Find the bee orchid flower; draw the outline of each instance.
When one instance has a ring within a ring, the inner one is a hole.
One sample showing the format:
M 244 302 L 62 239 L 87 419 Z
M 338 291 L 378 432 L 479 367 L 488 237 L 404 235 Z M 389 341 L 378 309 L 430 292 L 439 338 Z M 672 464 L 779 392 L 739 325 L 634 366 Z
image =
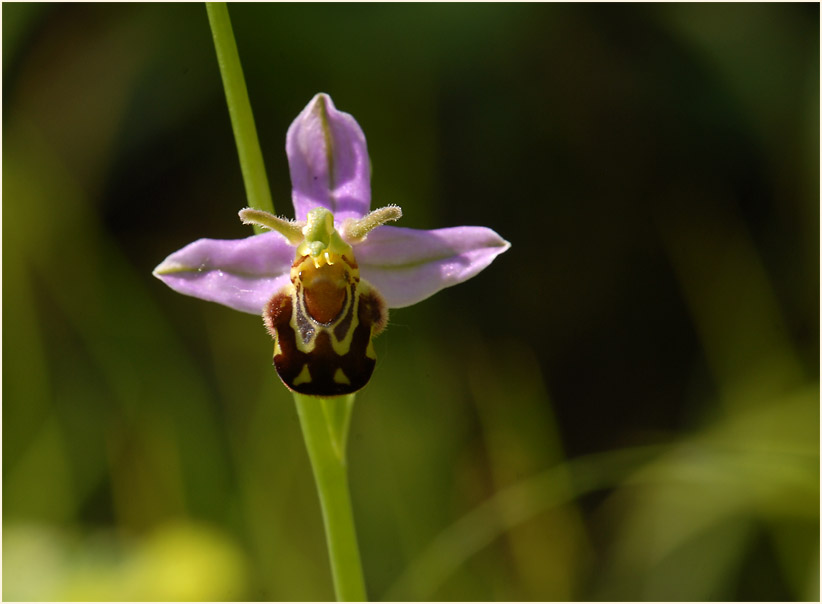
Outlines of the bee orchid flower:
M 511 245 L 489 228 L 472 226 L 422 230 L 385 225 L 402 217 L 398 206 L 389 206 L 371 211 L 370 166 L 364 133 L 351 115 L 337 110 L 328 94 L 317 94 L 289 127 L 286 144 L 291 178 L 295 220 L 290 221 L 250 207 L 239 211 L 242 222 L 266 227 L 271 231 L 239 240 L 200 239 L 169 255 L 155 270 L 153 274 L 177 292 L 222 304 L 243 312 L 261 315 L 275 342 L 274 365 L 287 388 L 305 394 L 326 397 L 354 393 L 370 380 L 376 362 L 372 340 L 386 325 L 388 308 L 401 308 L 422 301 L 442 289 L 462 282 L 476 275 Z

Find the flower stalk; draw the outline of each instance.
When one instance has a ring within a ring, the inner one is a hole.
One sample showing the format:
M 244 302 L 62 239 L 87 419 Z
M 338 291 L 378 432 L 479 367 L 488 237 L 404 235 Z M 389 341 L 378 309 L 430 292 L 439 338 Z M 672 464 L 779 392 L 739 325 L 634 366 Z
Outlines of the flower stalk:
M 294 392 L 294 397 L 320 500 L 336 597 L 338 601 L 365 601 L 366 593 L 354 523 L 347 477 L 346 444 L 355 394 L 331 399 L 304 395 Z M 275 229 L 296 241 L 302 238 L 299 228 L 271 216 L 274 210 L 248 94 L 226 3 L 209 1 L 206 6 L 239 157 L 249 207 L 240 217 L 259 234 L 267 229 Z
M 206 7 L 214 43 L 240 162 L 243 179 L 249 206 L 274 214 L 273 203 L 261 152 L 250 102 L 226 2 L 207 2 Z M 256 225 L 255 232 L 263 232 Z
M 346 446 L 349 423 L 355 395 L 331 398 L 322 398 L 304 395 L 294 392 L 294 397 L 320 500 L 336 596 L 338 601 L 366 601 L 366 593 L 356 535 L 347 477 Z

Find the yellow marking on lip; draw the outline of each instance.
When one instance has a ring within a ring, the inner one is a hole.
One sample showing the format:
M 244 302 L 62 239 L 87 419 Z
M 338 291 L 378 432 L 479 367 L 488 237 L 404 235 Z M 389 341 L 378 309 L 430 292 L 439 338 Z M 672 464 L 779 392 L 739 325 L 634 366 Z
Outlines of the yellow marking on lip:
M 306 383 L 310 383 L 312 380 L 309 369 L 307 364 L 304 364 L 302 369 L 298 375 L 293 381 L 293 385 L 296 386 Z
M 335 373 L 333 377 L 334 382 L 340 384 L 346 385 L 350 385 L 351 383 L 349 379 L 341 368 L 338 368 Z

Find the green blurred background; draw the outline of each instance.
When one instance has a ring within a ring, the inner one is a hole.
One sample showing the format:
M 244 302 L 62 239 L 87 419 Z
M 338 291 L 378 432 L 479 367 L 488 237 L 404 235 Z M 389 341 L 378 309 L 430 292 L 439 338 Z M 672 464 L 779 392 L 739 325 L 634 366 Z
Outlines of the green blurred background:
M 232 4 L 230 10 L 277 210 L 292 212 L 284 139 L 289 123 L 319 90 L 356 117 L 366 133 L 373 162 L 373 203 L 403 206 L 403 226 L 425 228 L 477 223 L 496 230 L 514 245 L 478 278 L 393 314 L 389 330 L 376 341 L 379 360 L 374 379 L 357 400 L 350 439 L 350 475 L 366 578 L 372 599 L 426 600 L 719 599 L 819 599 L 819 10 L 818 4 L 510 5 L 416 5 Z M 291 398 L 271 367 L 272 345 L 258 318 L 176 294 L 150 275 L 164 256 L 199 237 L 236 238 L 251 234 L 235 217 L 245 194 L 205 12 L 201 4 L 3 4 L 3 598 L 22 600 L 325 600 L 333 595 L 317 498 Z

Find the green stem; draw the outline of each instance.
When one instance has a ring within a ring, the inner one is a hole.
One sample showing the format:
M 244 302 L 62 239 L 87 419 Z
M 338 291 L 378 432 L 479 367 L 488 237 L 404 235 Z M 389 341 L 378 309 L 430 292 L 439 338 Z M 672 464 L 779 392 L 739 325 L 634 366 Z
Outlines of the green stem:
M 250 102 L 226 3 L 222 2 L 207 2 L 206 7 L 215 47 L 241 167 L 249 207 L 274 214 L 274 210 Z M 255 232 L 263 232 L 259 227 L 255 226 Z
M 366 595 L 348 485 L 345 446 L 354 395 L 334 398 L 319 398 L 293 393 L 317 487 L 321 505 L 337 601 L 366 601 Z
M 354 395 L 327 399 L 305 396 L 295 393 L 294 396 L 320 499 L 336 596 L 339 601 L 365 601 L 366 595 L 354 524 L 348 483 L 345 450 Z M 274 214 L 274 210 L 248 94 L 226 3 L 220 2 L 207 2 L 206 6 L 236 143 L 249 207 Z M 261 226 L 254 224 L 255 232 L 262 232 Z

